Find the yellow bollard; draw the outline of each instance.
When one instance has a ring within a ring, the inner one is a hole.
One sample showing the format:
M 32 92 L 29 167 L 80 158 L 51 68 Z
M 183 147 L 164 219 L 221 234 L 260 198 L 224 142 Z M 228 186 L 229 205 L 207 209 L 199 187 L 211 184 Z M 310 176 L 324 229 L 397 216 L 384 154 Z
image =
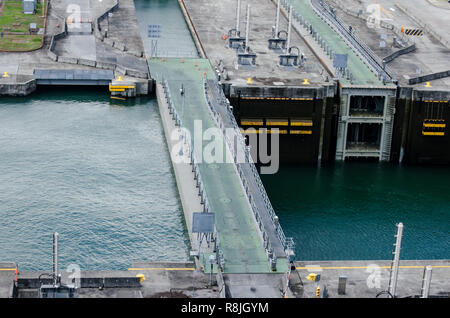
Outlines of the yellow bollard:
M 426 87 L 432 87 L 430 83 L 431 82 L 426 82 L 425 88 Z
M 9 77 L 10 77 L 8 72 L 4 72 L 2 77 L 6 78 Z
M 137 274 L 136 277 L 138 277 L 140 281 L 141 284 L 146 279 L 144 274 Z
M 122 76 L 118 76 L 117 81 L 123 81 Z
M 248 79 L 247 77 L 247 82 L 248 84 L 252 84 L 253 81 L 251 77 L 249 77 Z
M 301 84 L 306 85 L 310 85 L 310 83 L 308 79 L 304 79 L 303 83 Z
M 320 287 L 319 285 L 316 289 L 316 298 L 319 298 L 320 296 Z

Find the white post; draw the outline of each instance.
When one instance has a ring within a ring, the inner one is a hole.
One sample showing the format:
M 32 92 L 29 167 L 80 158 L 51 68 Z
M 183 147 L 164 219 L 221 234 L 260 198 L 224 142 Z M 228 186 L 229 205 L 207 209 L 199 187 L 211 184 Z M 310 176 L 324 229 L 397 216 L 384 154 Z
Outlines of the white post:
M 398 229 L 396 239 L 394 255 L 393 267 L 391 273 L 391 277 L 389 287 L 389 291 L 393 298 L 394 297 L 396 296 L 396 291 L 398 275 L 398 271 L 400 258 L 401 243 L 402 239 L 403 227 L 403 223 L 400 223 L 397 225 Z
M 432 267 L 430 266 L 426 266 L 424 273 L 424 276 L 422 289 L 421 298 L 427 298 L 429 297 L 429 293 L 431 281 L 432 273 Z
M 237 37 L 240 30 L 239 27 L 240 29 L 240 14 L 241 0 L 238 0 L 237 8 L 236 25 L 236 33 Z
M 59 274 L 58 261 L 58 240 L 59 234 L 56 232 L 54 232 L 53 237 L 53 273 L 54 277 L 53 278 L 53 282 L 55 286 L 59 283 L 59 277 L 58 279 Z
M 290 6 L 289 11 L 289 15 L 288 30 L 287 41 L 286 48 L 287 52 L 289 52 L 291 36 L 291 32 L 292 18 L 292 13 L 293 9 L 292 6 Z
M 280 9 L 280 0 L 278 0 L 277 3 L 277 12 L 276 17 L 275 34 L 275 38 L 278 38 L 279 26 Z
M 246 29 L 245 44 L 245 51 L 247 51 L 249 39 L 249 35 L 250 21 L 250 5 L 247 5 L 247 20 Z

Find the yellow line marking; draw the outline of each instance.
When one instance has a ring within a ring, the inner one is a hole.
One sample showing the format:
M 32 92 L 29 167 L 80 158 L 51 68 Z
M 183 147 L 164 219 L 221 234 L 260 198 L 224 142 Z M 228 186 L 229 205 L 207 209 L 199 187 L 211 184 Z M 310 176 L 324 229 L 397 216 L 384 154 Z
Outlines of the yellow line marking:
M 343 266 L 341 267 L 296 267 L 296 269 L 306 269 L 310 270 L 327 269 L 333 270 L 334 269 L 366 269 L 370 267 L 368 266 L 359 266 L 349 267 Z M 399 266 L 399 268 L 412 269 L 418 269 L 425 268 L 425 266 L 409 266 L 405 265 L 403 266 Z M 450 265 L 435 265 L 437 266 L 432 266 L 432 268 L 450 268 Z M 379 266 L 379 268 L 391 268 L 391 266 Z
M 290 134 L 295 134 L 310 135 L 312 134 L 312 131 L 310 130 L 292 130 L 291 129 Z
M 194 268 L 130 268 L 127 270 L 132 271 L 142 271 L 157 270 L 174 271 L 193 271 L 196 269 Z
M 426 127 L 444 128 L 446 127 L 446 124 L 438 124 L 424 123 L 423 126 Z
M 422 131 L 422 135 L 427 136 L 445 136 L 445 132 L 428 132 Z
M 0 271 L 14 271 L 17 269 L 15 268 L 0 268 Z

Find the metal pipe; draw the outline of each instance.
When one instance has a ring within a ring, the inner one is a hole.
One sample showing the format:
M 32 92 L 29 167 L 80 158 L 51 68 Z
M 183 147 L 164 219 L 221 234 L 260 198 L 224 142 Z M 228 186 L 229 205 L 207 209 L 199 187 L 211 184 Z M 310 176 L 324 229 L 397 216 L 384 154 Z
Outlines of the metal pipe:
M 403 228 L 403 223 L 398 223 L 400 224 L 397 224 L 398 229 L 396 237 L 393 265 L 391 273 L 391 277 L 389 286 L 389 290 L 390 294 L 394 297 L 396 296 L 396 291 L 398 275 L 398 271 L 400 258 L 400 254 L 402 238 Z
M 247 21 L 246 28 L 245 45 L 245 51 L 247 51 L 249 45 L 248 44 L 249 40 L 249 36 L 250 20 L 250 5 L 247 5 Z
M 59 234 L 56 232 L 54 232 L 53 237 L 53 282 L 55 286 L 59 283 L 59 277 L 58 258 L 58 242 Z
M 429 296 L 430 287 L 431 281 L 432 271 L 432 267 L 430 266 L 426 266 L 424 273 L 424 276 L 422 289 L 421 298 L 428 298 Z
M 279 26 L 280 9 L 280 0 L 278 0 L 277 3 L 277 11 L 276 18 L 275 33 L 275 37 L 278 38 Z
M 292 13 L 293 9 L 292 6 L 290 6 L 289 10 L 289 14 L 288 31 L 287 40 L 286 49 L 288 53 L 289 51 L 291 38 L 291 34 L 292 18 Z
M 240 20 L 240 14 L 241 0 L 238 0 L 237 8 L 236 25 L 236 35 L 239 36 L 240 28 L 239 30 Z

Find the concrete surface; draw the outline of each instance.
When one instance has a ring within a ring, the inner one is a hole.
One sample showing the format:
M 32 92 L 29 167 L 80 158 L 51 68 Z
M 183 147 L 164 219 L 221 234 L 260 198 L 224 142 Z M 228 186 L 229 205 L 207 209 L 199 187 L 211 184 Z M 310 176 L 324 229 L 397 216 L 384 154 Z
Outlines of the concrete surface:
M 378 293 L 382 291 L 387 290 L 389 281 L 391 261 L 383 260 L 374 260 L 370 261 L 322 261 L 294 262 L 300 277 L 303 290 L 303 297 L 308 298 L 316 298 L 316 287 L 320 285 L 322 292 L 325 286 L 327 286 L 329 298 L 375 298 Z M 422 283 L 424 267 L 428 265 L 433 266 L 432 277 L 430 291 L 430 296 L 442 296 L 450 297 L 450 260 L 400 260 L 400 266 L 398 274 L 397 293 L 398 297 L 404 297 L 420 295 Z M 346 294 L 342 295 L 338 295 L 337 289 L 338 281 L 340 275 L 347 276 Z M 305 278 L 311 273 L 321 274 L 319 283 L 313 282 Z
M 48 52 L 51 36 L 61 32 L 64 21 L 68 18 L 83 19 L 93 21 L 95 17 L 99 16 L 116 2 L 109 0 L 99 1 L 85 0 L 75 3 L 70 0 L 52 0 L 48 14 L 44 45 L 41 49 L 32 52 L 12 53 L 0 53 L 0 71 L 2 75 L 5 71 L 11 74 L 9 78 L 0 77 L 0 84 L 25 83 L 33 78 L 33 73 L 36 68 L 45 69 L 79 69 L 83 70 L 92 69 L 89 63 L 74 65 L 66 62 L 80 58 L 101 63 L 113 63 L 118 64 L 124 68 L 135 70 L 141 73 L 147 73 L 148 69 L 145 59 L 139 58 L 134 55 L 112 47 L 95 38 L 93 34 L 69 34 L 64 38 L 56 41 L 55 52 L 62 56 L 62 63 L 54 60 Z M 118 20 L 110 24 L 118 23 L 121 31 L 117 33 L 113 31 L 110 35 L 127 43 L 135 49 L 142 49 L 142 41 L 135 17 L 125 23 Z M 121 0 L 121 8 L 117 11 L 118 15 L 130 14 L 134 17 L 134 0 Z M 17 86 L 17 94 L 26 91 L 22 87 Z M 11 93 L 11 86 L 3 92 Z
M 251 4 L 251 13 L 249 38 L 249 47 L 257 54 L 255 67 L 245 66 L 240 66 L 236 70 L 237 58 L 235 50 L 228 47 L 228 40 L 222 40 L 222 36 L 227 35 L 229 30 L 235 28 L 237 0 L 212 1 L 204 0 L 183 0 L 207 55 L 214 68 L 218 68 L 219 63 L 226 68 L 230 80 L 222 80 L 237 85 L 260 86 L 262 85 L 273 86 L 280 82 L 284 85 L 300 85 L 306 77 L 313 84 L 324 82 L 330 75 L 324 68 L 297 33 L 292 31 L 291 40 L 292 46 L 297 46 L 305 55 L 307 59 L 306 66 L 301 68 L 279 66 L 279 53 L 268 49 L 268 40 L 271 36 L 272 28 L 276 19 L 276 6 L 269 0 L 255 0 L 243 1 L 241 5 L 241 35 L 245 35 L 246 3 Z M 280 30 L 287 30 L 287 19 L 280 14 Z M 247 84 L 247 78 L 252 78 L 252 84 Z
M 200 246 L 197 234 L 192 233 L 192 223 L 193 213 L 203 211 L 203 206 L 200 201 L 200 199 L 194 178 L 194 174 L 192 171 L 192 166 L 188 163 L 174 163 L 172 160 L 172 165 L 176 179 L 177 187 L 182 203 L 184 216 L 190 240 L 191 250 L 193 250 L 204 253 L 208 253 L 212 252 L 212 248 L 208 248 L 205 240 Z M 169 113 L 168 108 L 161 85 L 157 83 L 156 93 L 160 113 L 169 152 L 171 155 L 175 146 L 179 141 L 178 139 L 172 140 L 172 134 L 178 130 L 172 117 Z M 201 264 L 197 263 L 197 267 L 200 269 Z
M 402 38 L 416 44 L 416 51 L 403 55 L 388 63 L 389 67 L 397 73 L 400 85 L 408 85 L 408 79 L 428 74 L 450 70 L 450 58 L 449 60 L 450 49 L 442 45 L 437 39 L 425 31 L 423 36 L 408 36 L 403 34 Z M 352 0 L 334 1 L 328 0 L 329 3 L 338 9 L 338 15 L 348 24 L 355 28 L 358 34 L 377 55 L 382 58 L 390 54 L 399 49 L 399 47 L 393 47 L 393 37 L 398 37 L 398 34 L 392 30 L 384 28 L 373 28 L 368 26 L 365 19 L 367 15 L 366 11 L 368 6 L 373 3 L 368 0 L 362 0 L 359 2 Z M 407 1 L 382 0 L 378 2 L 382 5 L 381 15 L 382 21 L 393 25 L 398 31 L 401 27 L 422 29 L 420 25 L 396 6 L 397 2 L 414 14 L 421 17 L 423 21 L 441 35 L 450 37 L 445 30 L 445 26 L 450 18 L 450 10 L 440 9 L 436 8 L 426 1 L 416 1 L 413 6 Z M 448 90 L 450 86 L 450 77 L 432 81 L 431 84 L 434 89 L 444 89 Z M 362 18 L 358 18 L 344 12 L 343 9 L 349 8 L 354 12 L 361 10 L 366 13 Z M 380 48 L 381 37 L 382 33 L 386 35 L 386 47 Z M 425 82 L 420 84 L 412 85 L 417 89 L 424 89 Z
M 224 277 L 224 282 L 228 289 L 229 297 L 234 298 L 282 298 L 282 294 L 284 290 L 282 280 L 282 279 L 285 274 L 226 274 Z
M 0 262 L 0 298 L 7 298 L 11 297 L 12 289 L 14 284 L 16 264 L 11 262 Z

